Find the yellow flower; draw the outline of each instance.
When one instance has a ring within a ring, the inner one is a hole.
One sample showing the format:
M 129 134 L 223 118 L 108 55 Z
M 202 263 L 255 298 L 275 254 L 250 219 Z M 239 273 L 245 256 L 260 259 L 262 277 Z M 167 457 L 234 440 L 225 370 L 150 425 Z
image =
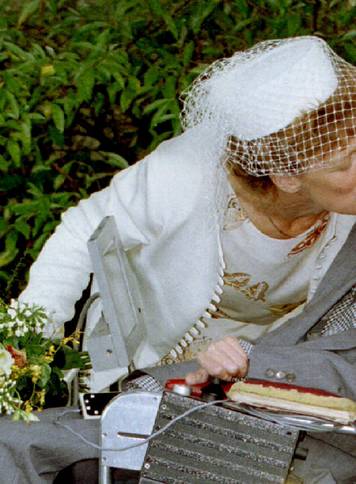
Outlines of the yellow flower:
M 30 402 L 28 401 L 26 401 L 25 404 L 25 412 L 28 414 L 32 412 L 33 410 L 33 408 Z
M 46 392 L 44 388 L 43 390 L 36 392 L 36 395 L 38 399 L 40 406 L 43 406 L 45 403 L 45 398 Z
M 70 342 L 72 342 L 75 344 L 79 345 L 80 341 L 80 331 L 76 331 L 69 336 L 62 339 L 61 341 L 61 345 L 63 346 Z
M 41 375 L 41 367 L 38 365 L 31 365 L 30 369 L 32 376 L 32 382 L 35 383 L 37 382 Z
M 20 377 L 24 375 L 28 372 L 28 367 L 19 368 L 18 366 L 14 365 L 12 367 L 12 371 L 11 375 L 14 380 L 16 380 Z
M 54 345 L 51 345 L 48 351 L 48 355 L 50 355 L 51 356 L 55 354 L 56 350 L 56 349 Z

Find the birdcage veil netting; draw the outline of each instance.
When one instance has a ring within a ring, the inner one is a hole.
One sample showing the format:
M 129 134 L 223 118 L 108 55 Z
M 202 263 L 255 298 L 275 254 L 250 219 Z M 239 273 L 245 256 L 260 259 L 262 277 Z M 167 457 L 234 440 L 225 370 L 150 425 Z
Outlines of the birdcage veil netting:
M 197 78 L 183 96 L 182 125 L 185 130 L 196 127 L 209 142 L 211 163 L 221 164 L 222 160 L 240 165 L 245 172 L 255 176 L 263 176 L 272 174 L 295 175 L 336 164 L 335 153 L 345 149 L 356 136 L 356 68 L 334 53 L 325 41 L 316 37 L 308 36 L 288 39 L 265 41 L 244 52 L 238 52 L 230 58 L 218 60 Z

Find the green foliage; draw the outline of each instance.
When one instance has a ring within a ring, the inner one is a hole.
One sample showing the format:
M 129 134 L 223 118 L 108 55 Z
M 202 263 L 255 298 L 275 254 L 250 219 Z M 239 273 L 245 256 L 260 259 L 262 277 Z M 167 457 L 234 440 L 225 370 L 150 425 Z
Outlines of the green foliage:
M 17 293 L 23 285 L 25 272 L 58 222 L 61 212 L 92 192 L 106 185 L 114 173 L 143 156 L 163 140 L 180 133 L 178 96 L 210 61 L 248 47 L 260 40 L 316 33 L 324 38 L 347 60 L 355 62 L 356 57 L 354 20 L 356 9 L 354 1 L 266 0 L 255 2 L 244 0 L 169 1 L 165 0 L 32 0 L 27 2 L 0 0 L 0 208 L 0 279 L 3 295 L 7 297 Z

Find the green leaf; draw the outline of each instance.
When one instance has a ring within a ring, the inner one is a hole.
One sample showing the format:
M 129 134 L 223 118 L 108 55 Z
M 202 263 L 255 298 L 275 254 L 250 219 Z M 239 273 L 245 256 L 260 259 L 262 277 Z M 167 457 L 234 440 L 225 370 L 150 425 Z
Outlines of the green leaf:
M 119 71 L 114 71 L 113 73 L 112 71 L 112 76 L 113 76 L 116 82 L 120 87 L 122 89 L 124 88 L 125 84 L 125 82 L 122 76 Z
M 169 120 L 177 119 L 177 117 L 176 115 L 171 113 L 169 114 L 165 114 L 157 113 L 157 117 L 156 114 L 152 119 L 151 126 L 154 127 L 165 122 Z
M 95 48 L 93 52 L 94 56 L 98 54 L 100 52 L 106 48 L 104 47 L 108 44 L 110 36 L 110 29 L 106 29 L 100 32 L 100 34 L 96 36 Z
M 233 29 L 234 33 L 237 33 L 243 30 L 249 25 L 253 22 L 253 19 L 251 18 L 247 18 L 249 19 L 240 20 L 242 21 L 237 22 Z
M 17 174 L 11 174 L 10 170 L 11 166 L 10 161 L 8 162 L 9 166 L 8 173 L 5 174 L 0 177 L 0 191 L 4 191 L 19 190 L 23 187 L 23 177 Z M 11 205 L 11 210 L 13 209 L 13 205 L 10 201 Z
M 169 30 L 175 39 L 176 40 L 178 40 L 179 36 L 179 35 L 176 24 L 171 16 L 168 12 L 164 12 L 163 16 L 163 20 L 164 20 Z
M 9 42 L 5 41 L 3 44 L 4 47 L 10 52 L 20 59 L 25 61 L 26 60 L 28 59 L 29 55 L 29 54 L 22 49 L 17 45 L 11 42 Z
M 17 231 L 21 233 L 26 239 L 27 241 L 30 237 L 31 231 L 31 226 L 26 222 L 22 219 L 18 218 L 20 219 L 17 219 L 14 225 Z
M 18 120 L 20 115 L 20 112 L 19 105 L 13 93 L 9 91 L 6 92 L 6 96 L 8 103 L 8 107 L 10 107 L 10 110 L 7 109 L 7 114 L 11 116 L 14 119 Z
M 2 218 L 0 218 L 0 237 L 2 237 L 8 229 L 8 223 Z
M 350 62 L 351 62 L 354 64 L 356 61 L 356 48 L 354 44 L 352 43 L 348 44 L 347 42 L 344 47 L 346 53 L 349 58 Z
M 174 99 L 176 95 L 176 83 L 177 81 L 176 76 L 170 75 L 171 76 L 166 76 L 164 86 L 163 84 L 162 90 L 162 94 L 163 94 L 165 98 L 169 98 Z
M 195 42 L 191 41 L 185 45 L 183 53 L 183 62 L 184 66 L 187 66 L 190 62 L 192 58 L 194 51 L 195 48 L 194 43 Z
M 92 105 L 95 111 L 95 113 L 98 117 L 98 115 L 101 111 L 105 103 L 105 99 L 106 99 L 103 93 L 98 92 L 95 97 L 96 98 L 92 101 Z M 110 97 L 110 92 L 109 95 Z
M 110 164 L 110 165 L 120 169 L 124 169 L 128 167 L 128 163 L 123 157 L 116 153 L 100 151 L 99 153 L 106 157 L 106 163 Z
M 23 23 L 27 21 L 27 19 L 31 16 L 39 9 L 40 1 L 41 0 L 34 0 L 28 3 L 26 2 L 22 10 L 18 19 L 17 26 L 20 27 Z
M 245 18 L 249 16 L 249 9 L 248 4 L 246 0 L 238 0 L 240 1 L 236 2 L 236 6 L 241 14 L 245 17 Z
M 109 85 L 107 89 L 109 97 L 109 100 L 111 105 L 115 104 L 117 94 L 122 90 L 122 86 L 119 84 L 115 82 Z
M 9 279 L 9 275 L 8 273 L 4 271 L 0 271 L 0 280 L 4 282 L 5 285 Z
M 353 40 L 356 36 L 356 30 L 350 30 L 341 37 L 341 41 L 346 41 Z
M 131 89 L 126 89 L 121 93 L 120 100 L 120 105 L 122 112 L 126 112 L 136 95 Z
M 81 357 L 80 353 L 67 346 L 63 347 L 65 361 L 64 363 L 63 370 L 68 370 L 74 368 L 82 368 L 84 367 L 84 363 Z
M 83 39 L 88 34 L 92 34 L 94 30 L 95 31 L 100 31 L 105 28 L 109 26 L 107 22 L 99 21 L 93 21 L 82 26 L 75 32 L 74 33 L 74 37 L 78 39 L 79 41 L 79 38 Z
M 20 125 L 22 134 L 21 142 L 22 140 L 23 150 L 24 154 L 27 155 L 30 153 L 31 149 L 31 143 L 32 139 L 31 134 L 31 127 L 32 129 L 30 117 L 26 116 L 25 116 L 23 121 Z
M 168 11 L 164 9 L 160 1 L 161 0 L 148 0 L 149 6 L 153 13 L 158 17 L 162 18 L 164 21 L 168 29 L 174 37 L 176 41 L 177 39 L 178 41 L 179 35 L 176 25 L 172 17 Z
M 160 0 L 148 0 L 148 2 L 149 6 L 153 13 L 154 14 L 159 17 L 161 17 L 163 13 L 163 9 Z
M 8 170 L 9 166 L 9 162 L 0 154 L 0 171 L 4 173 L 6 173 Z
M 65 125 L 65 122 L 64 113 L 61 107 L 57 104 L 53 104 L 51 105 L 52 109 L 52 118 L 55 125 L 55 126 L 60 133 L 63 133 Z
M 208 2 L 197 2 L 195 9 L 192 13 L 190 19 L 190 23 L 194 34 L 198 34 L 204 21 L 214 10 L 220 1 L 221 0 L 211 0 Z
M 19 146 L 17 142 L 12 139 L 10 139 L 7 144 L 7 150 L 9 153 L 14 163 L 17 168 L 20 167 L 21 163 L 21 151 Z
M 38 381 L 37 382 L 37 386 L 41 388 L 45 388 L 50 379 L 51 373 L 51 367 L 47 364 L 41 364 L 41 375 Z
M 48 345 L 45 345 L 41 344 L 41 339 L 40 335 L 37 335 L 37 337 L 32 336 L 31 339 L 31 343 L 27 344 L 26 351 L 28 357 L 32 359 L 33 363 L 36 364 L 39 362 L 39 357 L 43 354 L 45 350 L 44 346 L 48 347 Z
M 66 176 L 62 174 L 60 174 L 55 177 L 53 184 L 54 189 L 57 190 L 62 186 L 66 179 Z
M 54 126 L 50 126 L 52 125 L 48 126 L 48 132 L 50 140 L 56 145 L 60 147 L 63 147 L 64 145 L 64 138 L 63 133 L 62 133 Z
M 91 99 L 93 90 L 95 83 L 95 71 L 91 68 L 85 70 L 77 79 L 76 83 L 77 83 L 78 92 L 80 100 L 89 102 Z
M 35 55 L 37 57 L 41 59 L 45 59 L 47 56 L 45 51 L 42 47 L 42 46 L 37 43 L 33 43 L 32 46 L 32 51 Z M 50 48 L 52 47 L 46 46 L 46 51 L 49 53 L 53 52 L 53 49 Z
M 287 27 L 288 36 L 292 37 L 296 35 L 296 34 L 300 28 L 302 23 L 302 19 L 300 15 L 294 14 L 295 15 L 290 15 L 288 16 Z
M 69 92 L 63 101 L 63 106 L 65 114 L 68 117 L 74 113 L 79 105 L 81 105 L 76 96 L 73 92 Z
M 17 240 L 18 236 L 16 232 L 13 231 L 8 233 L 5 240 L 5 250 L 1 252 L 0 253 L 0 267 L 3 267 L 7 265 L 13 261 L 16 257 L 18 253 L 17 244 Z
M 151 65 L 145 73 L 144 76 L 144 85 L 148 87 L 150 87 L 155 84 L 160 77 L 161 73 L 159 68 L 155 65 Z
M 29 113 L 29 115 L 28 115 L 30 119 L 36 122 L 42 122 L 46 120 L 45 116 L 39 113 Z
M 169 99 L 164 99 L 166 98 L 162 99 L 158 99 L 146 106 L 143 112 L 144 114 L 148 114 L 154 111 L 163 106 L 165 106 L 171 102 L 171 100 Z
M 0 134 L 0 144 L 1 146 L 5 146 L 7 144 L 8 138 L 9 137 L 1 136 Z

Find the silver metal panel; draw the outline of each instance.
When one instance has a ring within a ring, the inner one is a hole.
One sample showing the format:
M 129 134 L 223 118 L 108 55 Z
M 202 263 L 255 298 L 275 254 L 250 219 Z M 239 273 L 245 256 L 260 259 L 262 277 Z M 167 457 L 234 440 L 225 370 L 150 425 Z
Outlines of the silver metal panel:
M 145 392 L 137 392 L 123 393 L 118 396 L 105 408 L 101 418 L 101 445 L 103 449 L 114 449 L 112 450 L 102 450 L 101 455 L 101 465 L 125 469 L 140 470 L 142 467 L 148 444 L 145 444 L 125 451 L 119 450 L 132 444 L 140 442 L 146 437 L 150 436 L 155 422 L 162 395 L 161 393 Z
M 109 326 L 106 321 L 102 316 L 96 325 L 87 342 L 87 347 L 92 365 L 95 371 L 109 370 L 117 366 L 118 362 L 115 349 L 113 345 L 113 340 Z
M 143 468 L 141 482 L 142 484 L 150 480 L 172 484 L 185 483 L 207 483 L 220 482 L 236 484 L 241 483 L 252 484 L 281 483 L 285 481 L 298 437 L 298 432 L 288 427 L 273 423 L 220 406 L 199 410 L 178 422 L 169 429 L 150 442 Z M 200 405 L 199 401 L 170 393 L 164 393 L 154 430 L 159 428 L 193 406 Z
M 145 328 L 141 313 L 142 309 L 139 305 L 139 294 L 136 281 L 129 267 L 129 261 L 126 253 L 122 246 L 114 218 L 110 216 L 104 218 L 88 242 L 88 247 L 94 271 L 96 276 L 103 305 L 103 311 L 107 329 L 103 326 L 97 330 L 99 334 L 94 334 L 92 339 L 93 347 L 89 349 L 92 357 L 94 370 L 98 370 L 119 367 L 128 367 L 132 362 L 138 346 L 145 336 Z M 107 345 L 106 352 L 102 353 L 101 357 L 95 353 L 95 337 Z

